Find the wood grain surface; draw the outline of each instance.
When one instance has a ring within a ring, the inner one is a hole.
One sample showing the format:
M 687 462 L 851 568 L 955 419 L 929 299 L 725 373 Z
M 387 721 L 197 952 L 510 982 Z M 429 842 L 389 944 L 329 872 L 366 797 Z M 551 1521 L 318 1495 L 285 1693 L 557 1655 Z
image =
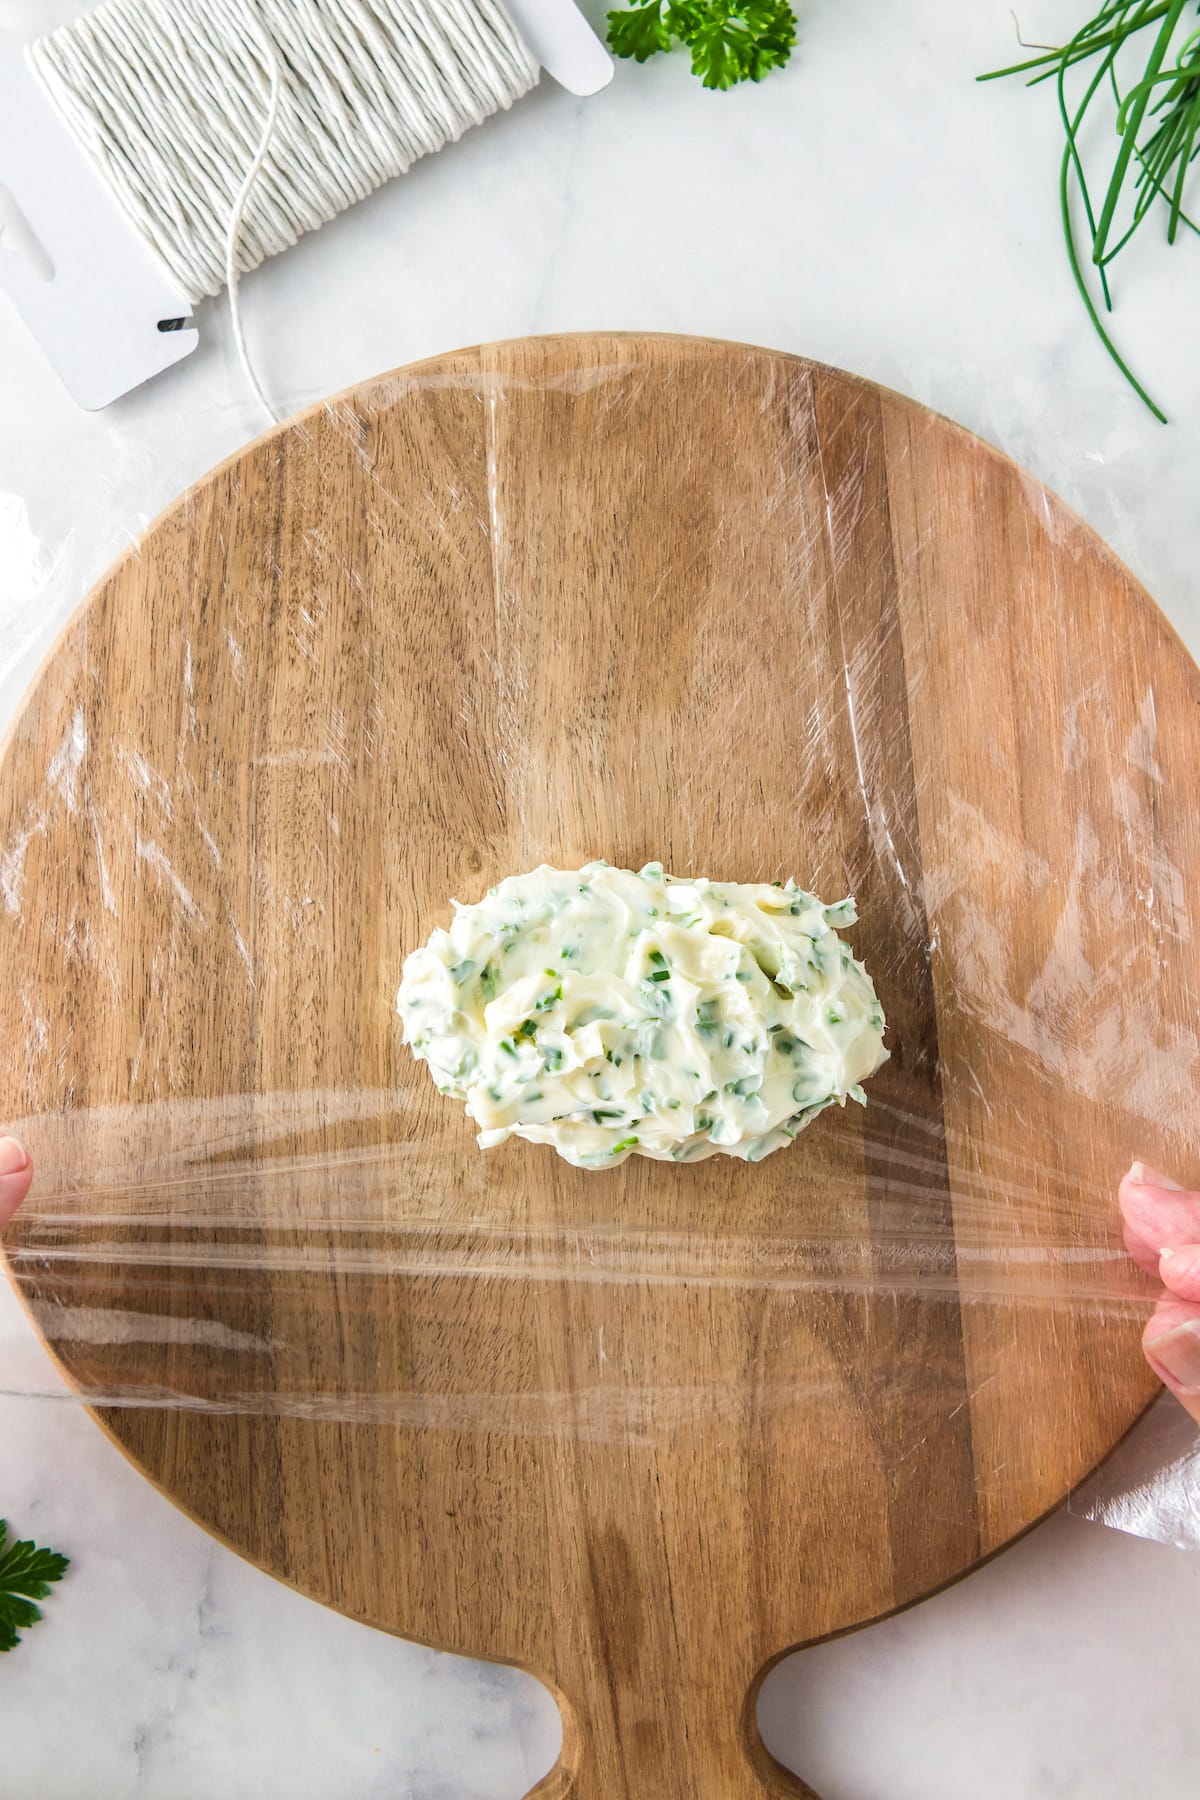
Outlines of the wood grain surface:
M 39 1189 L 5 1241 L 13 1275 L 55 1353 L 137 1465 L 196 1518 L 270 1572 L 372 1626 L 526 1667 L 551 1685 L 564 1712 L 564 1755 L 537 1793 L 617 1800 L 807 1793 L 758 1740 L 753 1703 L 763 1670 L 786 1649 L 865 1623 L 956 1578 L 1052 1508 L 1132 1423 L 1154 1388 L 1137 1349 L 1146 1290 L 1122 1258 L 1114 1186 L 1133 1154 L 1184 1164 L 1196 1135 L 1200 948 L 1188 904 L 1200 887 L 1197 672 L 1152 604 L 1107 550 L 1033 479 L 955 427 L 868 383 L 783 355 L 697 340 L 611 336 L 521 341 L 453 355 L 370 383 L 268 435 L 189 492 L 97 588 L 48 661 L 10 736 L 0 770 L 0 1108 L 35 1152 Z M 518 1141 L 481 1156 L 468 1123 L 402 1048 L 393 1003 L 403 955 L 503 873 L 594 858 L 729 879 L 797 878 L 831 900 L 855 892 L 862 922 L 851 935 L 885 1002 L 893 1057 L 860 1110 L 827 1116 L 769 1161 L 580 1172 Z

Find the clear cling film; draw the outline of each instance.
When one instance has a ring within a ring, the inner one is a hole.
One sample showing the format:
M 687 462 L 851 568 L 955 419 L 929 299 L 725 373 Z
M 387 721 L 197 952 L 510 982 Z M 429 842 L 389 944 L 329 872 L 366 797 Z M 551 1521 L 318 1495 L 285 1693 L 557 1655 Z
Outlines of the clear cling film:
M 4 1123 L 34 1154 L 36 1187 L 2 1241 L 9 1279 L 60 1368 L 18 1354 L 15 1314 L 0 1330 L 0 1389 L 88 1403 L 145 1468 L 174 1492 L 179 1461 L 266 1456 L 308 1440 L 323 1470 L 386 1438 L 418 1494 L 447 1493 L 463 1531 L 502 1518 L 512 1493 L 569 1457 L 598 1492 L 618 1459 L 630 1483 L 723 1458 L 771 1529 L 797 1505 L 815 1532 L 855 1495 L 877 1491 L 893 1530 L 883 1611 L 999 1546 L 1083 1482 L 1155 1395 L 1137 1343 L 1158 1289 L 1125 1254 L 1115 1189 L 1134 1156 L 1186 1173 L 1200 1135 L 1200 937 L 1192 930 L 1200 831 L 1190 803 L 1200 679 L 1138 585 L 1064 506 L 993 450 L 893 394 L 797 359 L 697 341 L 617 337 L 489 346 L 388 376 L 301 415 L 188 488 L 137 538 L 72 617 L 18 709 L 0 763 L 0 1080 Z M 733 882 L 786 881 L 858 907 L 849 939 L 878 988 L 890 1060 L 866 1083 L 866 1107 L 832 1108 L 761 1165 L 731 1159 L 580 1169 L 515 1138 L 488 1151 L 405 1046 L 394 1000 L 405 957 L 505 875 L 596 860 Z M 1078 1503 L 1130 1531 L 1188 1541 L 1174 1514 L 1189 1455 L 1174 1442 Z M 72 589 L 64 521 L 39 528 L 12 492 L 0 510 L 0 554 Z M 270 1567 L 270 1526 L 249 1540 L 217 1475 L 189 1505 Z M 923 1495 L 946 1529 L 916 1552 L 900 1523 Z M 433 1608 L 411 1598 L 399 1624 L 440 1641 Z

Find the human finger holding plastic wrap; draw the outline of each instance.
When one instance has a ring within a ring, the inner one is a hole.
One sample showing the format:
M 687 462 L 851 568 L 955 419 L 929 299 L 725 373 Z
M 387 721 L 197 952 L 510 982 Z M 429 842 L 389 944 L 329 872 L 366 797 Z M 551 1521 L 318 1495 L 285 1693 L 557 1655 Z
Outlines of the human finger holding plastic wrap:
M 1120 1201 L 1125 1223 L 1124 1237 L 1129 1252 L 1147 1273 L 1159 1275 L 1165 1290 L 1144 1330 L 1143 1347 L 1151 1367 L 1199 1423 L 1200 1419 L 1200 1192 L 1185 1190 L 1172 1178 L 1139 1161 L 1134 1163 L 1120 1185 Z
M 26 1150 L 11 1136 L 0 1136 L 0 1229 L 8 1223 L 27 1194 L 33 1178 L 32 1164 Z

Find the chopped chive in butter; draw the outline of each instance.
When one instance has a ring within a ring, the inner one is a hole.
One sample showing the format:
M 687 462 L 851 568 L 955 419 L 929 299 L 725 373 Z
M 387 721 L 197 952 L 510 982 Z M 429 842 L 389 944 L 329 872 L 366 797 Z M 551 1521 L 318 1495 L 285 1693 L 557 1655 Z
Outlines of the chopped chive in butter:
M 465 1103 L 487 1149 L 511 1136 L 547 1144 L 580 1168 L 610 1168 L 630 1154 L 682 1163 L 721 1153 L 754 1162 L 786 1145 L 826 1107 L 866 1099 L 861 1083 L 885 1060 L 883 1014 L 869 977 L 835 929 L 855 922 L 852 901 L 829 906 L 790 882 L 740 884 L 670 877 L 654 862 L 636 873 L 595 863 L 572 873 L 545 867 L 501 881 L 476 905 L 455 905 L 453 922 L 406 959 L 397 1003 L 407 1041 L 444 1093 Z

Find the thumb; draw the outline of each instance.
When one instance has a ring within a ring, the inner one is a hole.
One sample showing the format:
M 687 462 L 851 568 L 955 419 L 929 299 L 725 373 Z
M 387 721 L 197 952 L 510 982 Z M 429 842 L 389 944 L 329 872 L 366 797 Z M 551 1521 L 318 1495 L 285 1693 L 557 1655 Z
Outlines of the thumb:
M 0 1137 L 0 1228 L 7 1224 L 25 1197 L 31 1184 L 33 1173 L 31 1161 L 23 1147 L 13 1137 Z
M 1143 1335 L 1143 1350 L 1150 1365 L 1192 1416 L 1200 1424 L 1200 1305 L 1167 1293 L 1160 1299 Z

